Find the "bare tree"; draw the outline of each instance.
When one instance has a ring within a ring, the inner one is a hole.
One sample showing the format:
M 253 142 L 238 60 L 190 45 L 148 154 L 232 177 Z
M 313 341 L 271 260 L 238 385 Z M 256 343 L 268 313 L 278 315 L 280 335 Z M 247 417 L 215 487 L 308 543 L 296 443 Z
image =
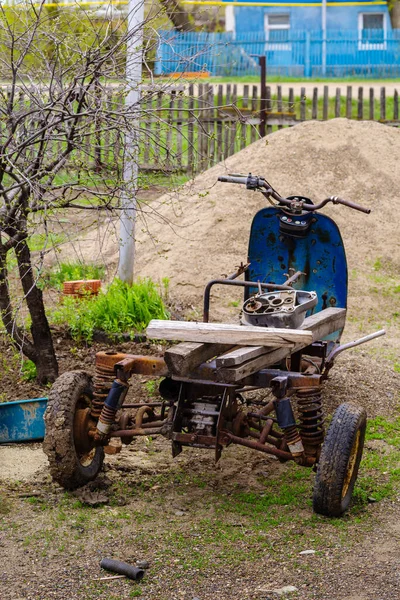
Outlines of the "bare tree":
M 137 127 L 140 104 L 125 106 L 123 99 L 127 92 L 124 77 L 126 66 L 126 47 L 130 37 L 137 35 L 135 31 L 127 31 L 126 19 L 99 19 L 77 7 L 63 13 L 47 11 L 43 1 L 40 6 L 0 8 L 0 77 L 4 84 L 0 86 L 0 308 L 3 324 L 14 345 L 36 364 L 38 381 L 54 381 L 58 370 L 51 334 L 37 277 L 43 258 L 43 253 L 33 259 L 29 241 L 34 220 L 46 233 L 50 216 L 60 209 L 72 207 L 116 209 L 128 183 L 123 181 L 119 162 L 108 166 L 113 175 L 88 183 L 87 163 L 97 161 L 97 172 L 102 170 L 99 150 L 106 136 L 114 136 L 122 149 L 124 135 L 132 135 L 132 127 Z M 20 301 L 21 293 L 14 293 L 9 277 L 10 257 L 14 252 L 24 301 Z M 29 335 L 19 312 L 23 302 L 28 309 L 31 323 Z M 94 133 L 96 142 L 92 143 Z

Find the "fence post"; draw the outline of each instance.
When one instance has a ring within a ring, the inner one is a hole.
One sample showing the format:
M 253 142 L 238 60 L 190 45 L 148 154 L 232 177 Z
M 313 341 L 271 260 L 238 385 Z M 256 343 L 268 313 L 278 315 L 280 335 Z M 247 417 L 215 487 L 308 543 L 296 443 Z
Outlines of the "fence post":
M 305 88 L 301 87 L 300 97 L 301 95 L 300 102 L 300 120 L 305 122 L 306 118 L 306 93 Z
M 398 94 L 397 90 L 394 91 L 393 104 L 393 120 L 396 121 L 398 120 L 399 116 L 399 111 Z
M 351 119 L 352 117 L 352 88 L 351 86 L 347 86 L 346 106 L 346 117 L 347 119 Z
M 361 120 L 363 119 L 363 87 L 359 87 L 358 96 L 358 119 Z
M 336 88 L 335 107 L 335 118 L 340 118 L 341 98 L 341 90 L 340 88 Z
M 277 111 L 279 115 L 279 119 L 282 121 L 283 106 L 282 97 L 282 86 L 278 85 L 280 86 L 277 86 Z M 283 127 L 283 125 L 278 125 L 278 130 L 281 130 Z
M 374 120 L 374 88 L 370 88 L 369 95 L 369 118 L 370 120 Z
M 264 137 L 266 134 L 266 55 L 262 56 L 259 56 L 259 63 L 261 71 L 260 76 L 261 97 L 260 98 L 260 120 L 259 129 L 260 137 Z
M 329 97 L 329 91 L 328 86 L 325 85 L 323 91 L 323 120 L 327 120 L 328 118 Z
M 381 87 L 380 96 L 380 120 L 385 122 L 386 118 L 386 98 L 385 87 Z
M 318 89 L 316 86 L 313 91 L 312 110 L 312 118 L 313 120 L 317 120 L 318 118 Z

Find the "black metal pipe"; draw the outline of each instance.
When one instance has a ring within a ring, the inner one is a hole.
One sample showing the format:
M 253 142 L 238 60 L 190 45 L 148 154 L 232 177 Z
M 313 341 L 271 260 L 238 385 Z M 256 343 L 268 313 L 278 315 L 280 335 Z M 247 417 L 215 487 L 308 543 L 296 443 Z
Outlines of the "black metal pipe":
M 113 559 L 103 558 L 100 563 L 100 567 L 106 570 L 123 575 L 133 580 L 139 581 L 143 579 L 144 575 L 144 570 L 134 566 L 132 566 L 122 561 L 117 560 Z
M 232 286 L 237 286 L 247 288 L 256 288 L 260 287 L 267 290 L 292 290 L 292 286 L 267 283 L 244 281 L 240 281 L 229 279 L 214 279 L 207 283 L 204 293 L 203 318 L 203 322 L 208 323 L 209 319 L 210 297 L 211 289 L 213 286 L 218 284 Z

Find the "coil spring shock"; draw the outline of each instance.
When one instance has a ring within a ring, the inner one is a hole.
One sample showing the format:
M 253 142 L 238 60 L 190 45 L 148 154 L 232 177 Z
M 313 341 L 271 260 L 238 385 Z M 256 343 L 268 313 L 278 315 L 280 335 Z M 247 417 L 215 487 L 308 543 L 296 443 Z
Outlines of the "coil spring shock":
M 95 374 L 93 382 L 94 386 L 91 415 L 94 419 L 98 420 L 103 409 L 105 400 L 107 396 L 115 378 L 114 369 L 103 365 L 96 365 L 95 370 Z
M 299 425 L 300 435 L 303 442 L 304 448 L 306 455 L 318 456 L 321 445 L 324 439 L 324 426 L 325 418 L 322 406 L 321 387 L 309 388 L 297 391 L 297 405 L 300 423 Z
M 298 429 L 296 425 L 291 425 L 293 426 L 287 427 L 284 431 L 284 439 L 289 449 L 293 456 L 300 456 L 303 454 L 304 450 L 301 437 L 299 433 Z

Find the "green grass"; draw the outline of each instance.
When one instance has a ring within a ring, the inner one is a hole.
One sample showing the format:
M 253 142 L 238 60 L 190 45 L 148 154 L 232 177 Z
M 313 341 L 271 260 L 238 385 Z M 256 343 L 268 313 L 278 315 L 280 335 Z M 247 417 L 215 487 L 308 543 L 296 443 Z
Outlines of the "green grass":
M 71 262 L 67 263 L 60 263 L 55 269 L 43 274 L 43 282 L 46 287 L 52 287 L 60 290 L 63 282 L 68 281 L 94 279 L 103 279 L 105 274 L 105 267 L 102 265 L 97 265 L 85 264 L 81 262 Z
M 116 279 L 109 287 L 106 292 L 101 292 L 94 298 L 89 297 L 81 299 L 65 298 L 63 304 L 51 313 L 51 319 L 53 323 L 67 325 L 74 339 L 78 341 L 82 340 L 91 341 L 95 330 L 101 330 L 111 334 L 143 331 L 151 319 L 167 319 L 167 313 L 159 291 L 153 282 L 149 279 L 139 280 L 131 286 Z

